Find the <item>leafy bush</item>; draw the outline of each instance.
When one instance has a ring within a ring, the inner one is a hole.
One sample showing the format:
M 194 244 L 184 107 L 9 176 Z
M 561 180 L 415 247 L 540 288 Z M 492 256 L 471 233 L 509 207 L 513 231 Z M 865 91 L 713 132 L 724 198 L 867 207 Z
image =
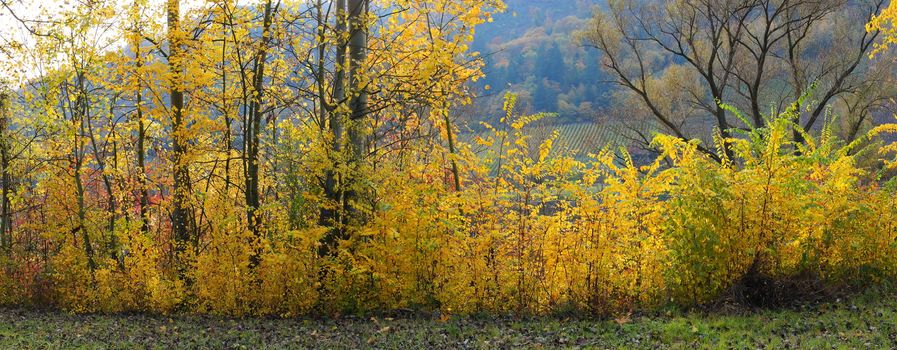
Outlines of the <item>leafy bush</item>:
M 750 298 L 786 298 L 785 287 L 815 293 L 891 280 L 897 273 L 897 184 L 877 179 L 877 169 L 859 167 L 858 156 L 874 150 L 840 142 L 827 126 L 817 136 L 803 135 L 805 142 L 793 142 L 795 108 L 767 119 L 766 127 L 745 131 L 743 136 L 718 141 L 718 149 L 731 148 L 731 157 L 720 151 L 721 163 L 700 151 L 696 142 L 658 134 L 653 143 L 662 153 L 650 164 L 636 165 L 626 151 L 601 150 L 583 163 L 555 146 L 558 133 L 538 141 L 522 131 L 528 124 L 551 115 L 515 116 L 513 95 L 506 100 L 506 116 L 473 144 L 461 144 L 454 153 L 423 140 L 405 145 L 405 151 L 370 168 L 350 170 L 365 174 L 356 186 L 369 197 L 367 220 L 349 223 L 335 255 L 320 256 L 321 239 L 332 229 L 313 221 L 320 209 L 329 205 L 308 183 L 323 173 L 316 134 L 296 126 L 286 131 L 281 147 L 298 150 L 290 160 L 294 172 L 285 199 L 261 209 L 266 221 L 263 240 L 253 239 L 240 212 L 227 203 L 209 199 L 201 203 L 216 224 L 194 252 L 183 253 L 188 268 L 179 270 L 168 236 L 143 233 L 135 222 L 119 224 L 115 236 L 123 255 L 116 258 L 97 258 L 93 269 L 77 235 L 45 233 L 43 237 L 56 247 L 45 266 L 4 257 L 0 278 L 0 300 L 5 304 L 26 304 L 42 297 L 40 276 L 48 276 L 53 291 L 46 297 L 58 306 L 76 312 L 133 310 L 166 313 L 178 310 L 234 316 L 361 312 L 401 309 L 439 310 L 443 313 L 482 313 L 541 314 L 566 311 L 608 313 L 667 304 L 693 305 L 732 295 Z M 457 161 L 462 188 L 455 188 L 445 159 Z M 88 239 L 102 240 L 100 227 L 88 227 Z M 256 251 L 261 254 L 257 264 L 251 262 Z M 479 146 L 487 150 L 484 155 L 473 151 Z

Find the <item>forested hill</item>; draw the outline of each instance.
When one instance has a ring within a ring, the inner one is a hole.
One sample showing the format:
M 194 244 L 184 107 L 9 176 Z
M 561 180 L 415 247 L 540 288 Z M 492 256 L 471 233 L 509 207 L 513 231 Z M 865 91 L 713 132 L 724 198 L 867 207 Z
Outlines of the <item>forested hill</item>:
M 478 27 L 473 47 L 486 56 L 485 79 L 478 82 L 478 88 L 484 89 L 486 96 L 480 99 L 478 105 L 478 114 L 495 115 L 501 107 L 502 96 L 509 91 L 519 94 L 520 106 L 529 112 L 559 112 L 558 122 L 593 121 L 608 99 L 605 95 L 610 85 L 600 83 L 603 74 L 599 68 L 598 52 L 584 48 L 575 41 L 573 34 L 586 24 L 598 2 L 587 0 L 508 0 L 508 11 L 494 16 L 494 21 Z

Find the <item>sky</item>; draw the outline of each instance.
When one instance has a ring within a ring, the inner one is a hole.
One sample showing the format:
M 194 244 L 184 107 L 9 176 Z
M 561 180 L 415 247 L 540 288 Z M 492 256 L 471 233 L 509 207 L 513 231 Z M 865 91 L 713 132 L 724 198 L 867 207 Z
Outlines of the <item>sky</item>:
M 26 28 L 23 22 L 31 27 L 54 20 L 59 19 L 63 13 L 74 8 L 77 4 L 95 0 L 0 0 L 0 84 L 8 84 L 17 85 L 24 80 L 38 75 L 41 69 L 34 60 L 10 52 L 11 43 L 16 43 L 28 48 L 32 47 L 35 43 L 33 36 Z M 155 13 L 154 17 L 161 20 L 165 17 L 160 15 L 165 7 L 166 0 L 145 0 L 151 13 Z M 204 4 L 208 0 L 181 0 L 181 9 L 182 15 Z M 104 0 L 116 2 L 116 8 L 125 8 L 135 0 Z M 235 0 L 236 5 L 245 5 L 255 3 L 261 0 Z M 114 40 L 120 40 L 120 34 L 114 31 L 105 31 L 103 35 L 112 36 Z M 116 48 L 125 45 L 122 41 L 111 47 Z M 117 13 L 117 17 L 125 17 L 126 13 Z

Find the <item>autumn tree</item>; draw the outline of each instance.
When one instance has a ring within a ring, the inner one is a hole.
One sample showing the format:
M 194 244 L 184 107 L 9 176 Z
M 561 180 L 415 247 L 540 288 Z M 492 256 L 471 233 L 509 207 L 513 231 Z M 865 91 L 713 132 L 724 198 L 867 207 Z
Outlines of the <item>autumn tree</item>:
M 116 257 L 115 239 L 111 234 L 114 230 L 116 206 L 111 176 L 106 162 L 108 142 L 101 141 L 97 126 L 104 124 L 108 127 L 107 131 L 114 130 L 114 126 L 98 121 L 99 116 L 109 118 L 114 112 L 114 96 L 108 95 L 103 83 L 103 52 L 114 44 L 109 35 L 109 23 L 115 15 L 112 5 L 106 2 L 95 2 L 76 6 L 69 11 L 63 12 L 59 22 L 46 29 L 48 34 L 39 38 L 38 47 L 49 50 L 43 59 L 55 60 L 54 54 L 59 54 L 61 66 L 50 69 L 48 73 L 36 81 L 32 88 L 38 93 L 39 108 L 51 118 L 47 122 L 56 133 L 49 141 L 49 161 L 56 163 L 62 159 L 63 172 L 69 179 L 76 203 L 72 223 L 69 228 L 70 234 L 79 238 L 90 269 L 95 270 L 99 265 L 96 251 L 101 247 L 112 259 Z M 105 189 L 106 204 L 99 209 L 110 217 L 110 225 L 101 230 L 89 220 L 89 216 L 94 210 L 93 200 L 96 196 L 89 188 L 97 181 L 102 181 Z M 101 137 L 108 141 L 107 134 Z
M 347 225 L 351 219 L 358 219 L 358 188 L 357 177 L 359 168 L 365 160 L 367 148 L 365 116 L 368 112 L 368 86 L 364 79 L 363 69 L 367 63 L 368 39 L 368 0 L 349 0 L 347 4 L 345 1 L 337 1 L 336 35 L 347 37 L 347 42 L 338 44 L 336 62 L 339 66 L 333 82 L 334 86 L 339 86 L 334 93 L 334 97 L 339 99 L 333 113 L 331 130 L 335 150 L 348 149 L 348 155 L 343 155 L 339 162 L 345 162 L 346 171 L 340 174 L 341 188 L 328 189 L 328 197 L 342 202 L 338 221 L 338 225 Z M 338 239 L 345 239 L 345 229 L 338 226 L 323 240 L 327 250 L 333 251 Z M 324 221 L 332 221 L 332 214 L 324 212 Z M 345 13 L 345 18 L 339 18 L 341 13 Z M 347 140 L 343 139 L 345 130 Z
M 299 90 L 306 100 L 315 103 L 313 120 L 326 135 L 329 164 L 320 182 L 328 204 L 321 206 L 320 224 L 335 228 L 324 240 L 323 254 L 340 239 L 348 238 L 342 227 L 374 210 L 377 195 L 366 183 L 365 177 L 383 155 L 413 139 L 427 138 L 444 142 L 451 127 L 446 121 L 451 103 L 464 103 L 464 81 L 480 77 L 481 58 L 468 52 L 474 26 L 488 20 L 491 11 L 501 7 L 501 3 L 470 1 L 405 1 L 386 6 L 378 2 L 352 1 L 316 2 L 314 7 L 317 30 L 311 39 L 315 44 L 313 60 L 298 60 L 297 65 L 308 70 L 309 88 Z M 424 135 L 425 126 L 435 126 L 437 133 Z M 296 53 L 295 57 L 306 57 L 307 53 Z

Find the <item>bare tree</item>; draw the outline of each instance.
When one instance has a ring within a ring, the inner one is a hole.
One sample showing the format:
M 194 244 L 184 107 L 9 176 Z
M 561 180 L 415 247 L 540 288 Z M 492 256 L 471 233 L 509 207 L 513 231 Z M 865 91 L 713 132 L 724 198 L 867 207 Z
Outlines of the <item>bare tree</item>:
M 685 127 L 687 119 L 709 122 L 723 138 L 729 137 L 731 128 L 763 127 L 770 107 L 776 115 L 786 103 L 798 99 L 814 82 L 818 88 L 814 105 L 798 122 L 805 131 L 811 130 L 837 96 L 861 91 L 850 82 L 864 80 L 869 74 L 862 64 L 878 33 L 867 33 L 863 26 L 867 18 L 881 9 L 883 1 L 811 0 L 686 0 L 665 2 L 649 0 L 612 1 L 608 10 L 597 10 L 589 28 L 579 33 L 582 44 L 601 51 L 604 68 L 612 74 L 613 81 L 649 111 L 664 129 L 683 139 L 709 138 Z M 720 102 L 730 103 L 750 112 L 748 122 L 733 120 L 720 106 Z M 854 19 L 838 23 L 838 30 L 823 41 L 822 36 L 833 31 L 834 22 L 843 17 Z M 694 87 L 688 79 L 694 74 L 701 83 Z M 702 151 L 717 159 L 715 152 L 705 146 Z M 671 74 L 670 69 L 682 70 L 684 66 L 690 72 Z M 800 132 L 795 132 L 796 141 L 801 141 Z M 678 94 L 672 101 L 668 98 L 669 94 Z M 824 62 L 808 65 L 803 62 Z

